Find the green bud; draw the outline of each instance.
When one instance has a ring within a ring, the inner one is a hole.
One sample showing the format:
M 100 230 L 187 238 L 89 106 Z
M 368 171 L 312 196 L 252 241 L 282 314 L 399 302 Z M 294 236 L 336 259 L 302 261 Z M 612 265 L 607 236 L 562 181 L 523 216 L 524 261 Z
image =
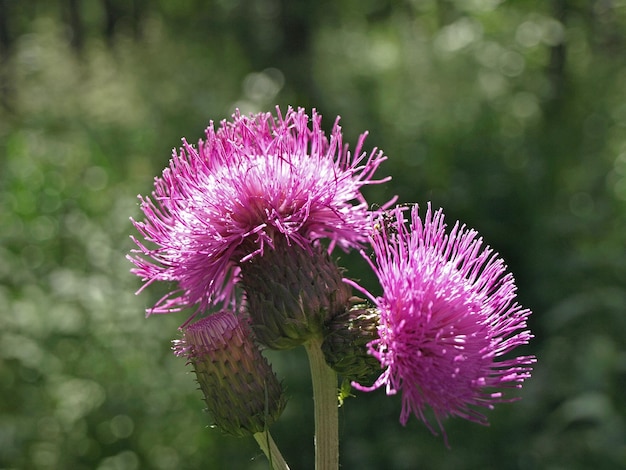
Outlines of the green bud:
M 379 313 L 376 308 L 371 308 L 364 304 L 357 304 L 348 308 L 327 323 L 325 331 L 325 337 L 322 346 L 326 361 L 335 371 L 346 379 L 362 382 L 380 372 L 380 362 L 368 352 L 367 344 L 378 338 Z
M 185 329 L 182 340 L 175 341 L 174 349 L 177 355 L 186 356 L 192 365 L 209 411 L 215 421 L 216 427 L 226 434 L 238 437 L 250 435 L 263 431 L 278 419 L 286 404 L 281 384 L 253 340 L 253 336 L 245 320 L 242 320 L 229 311 L 222 311 L 197 321 Z
M 257 339 L 262 344 L 273 349 L 288 349 L 298 346 L 313 337 L 322 335 L 325 322 L 345 309 L 350 295 L 351 288 L 342 281 L 343 276 L 340 270 L 327 253 L 318 247 L 310 247 L 306 249 L 294 244 L 288 245 L 286 240 L 276 239 L 274 248 L 266 249 L 263 254 L 241 264 L 241 283 L 246 293 L 246 304 L 251 320 L 251 325 Z

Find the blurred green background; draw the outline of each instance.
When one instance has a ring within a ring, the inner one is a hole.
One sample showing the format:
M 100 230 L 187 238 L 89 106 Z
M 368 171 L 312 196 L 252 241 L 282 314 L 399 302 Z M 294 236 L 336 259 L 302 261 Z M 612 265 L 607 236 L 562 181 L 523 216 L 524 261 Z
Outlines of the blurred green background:
M 340 411 L 342 469 L 626 469 L 626 1 L 360 0 L 307 2 L 283 0 L 156 1 L 0 0 L 0 469 L 267 469 L 267 464 L 252 439 L 225 438 L 212 428 L 190 370 L 169 348 L 187 314 L 145 318 L 143 313 L 169 286 L 157 286 L 135 297 L 140 281 L 129 273 L 130 216 L 140 217 L 136 194 L 147 194 L 183 135 L 195 143 L 210 120 L 220 121 L 238 107 L 245 112 L 273 110 L 275 105 L 314 107 L 324 115 L 327 129 L 340 114 L 346 138 L 353 145 L 361 131 L 370 130 L 366 148 L 381 147 L 389 157 L 378 175 L 392 174 L 392 184 L 368 188 L 368 201 L 379 204 L 398 193 L 401 202 L 431 202 L 445 208 L 449 223 L 458 219 L 479 230 L 486 241 L 504 256 L 518 281 L 520 301 L 535 312 L 530 323 L 536 338 L 524 353 L 537 354 L 539 362 L 518 403 L 500 405 L 490 414 L 490 428 L 455 419 L 446 421 L 451 450 L 414 418 L 404 429 L 398 422 L 400 402 L 380 391 L 350 399 Z M 288 388 L 290 403 L 273 432 L 293 469 L 313 469 L 311 392 L 303 350 L 270 356 Z M 344 256 L 351 276 L 376 289 L 358 256 Z

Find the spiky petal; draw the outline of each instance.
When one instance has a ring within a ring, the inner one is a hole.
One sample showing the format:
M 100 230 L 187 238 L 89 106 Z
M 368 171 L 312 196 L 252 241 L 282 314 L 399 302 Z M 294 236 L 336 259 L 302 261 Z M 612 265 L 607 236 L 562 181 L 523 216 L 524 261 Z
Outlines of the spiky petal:
M 383 295 L 375 298 L 370 295 L 380 311 L 379 338 L 369 344 L 370 351 L 379 361 L 384 371 L 371 387 L 354 383 L 359 390 L 370 391 L 384 386 L 388 395 L 402 392 L 401 424 L 405 424 L 413 413 L 435 432 L 425 413 L 427 407 L 431 408 L 439 428 L 443 432 L 442 419 L 450 415 L 457 416 L 482 424 L 489 422 L 480 408 L 492 408 L 495 403 L 514 400 L 503 396 L 502 388 L 520 388 L 522 382 L 529 377 L 534 357 L 508 355 L 517 347 L 528 343 L 532 336 L 527 329 L 526 320 L 531 312 L 515 302 L 516 288 L 512 275 L 507 273 L 503 260 L 490 248 L 484 246 L 476 231 L 457 224 L 447 234 L 442 210 L 433 212 L 429 204 L 424 220 L 419 217 L 417 206 L 412 209 L 410 228 L 406 225 L 402 208 L 395 209 L 387 220 L 371 237 L 376 261 L 371 263 L 383 288 Z
M 196 305 L 203 311 L 219 302 L 231 301 L 240 264 L 260 255 L 273 247 L 277 238 L 282 238 L 289 244 L 307 249 L 322 239 L 328 239 L 331 250 L 335 245 L 347 250 L 366 242 L 369 218 L 368 206 L 361 192 L 362 186 L 387 180 L 373 181 L 373 174 L 385 157 L 375 148 L 369 155 L 363 151 L 364 133 L 359 139 L 352 154 L 344 144 L 338 117 L 328 138 L 322 129 L 320 115 L 313 110 L 311 118 L 302 110 L 288 109 L 284 117 L 277 108 L 277 118 L 268 113 L 245 116 L 236 111 L 231 122 L 223 121 L 216 132 L 212 122 L 206 131 L 206 139 L 194 147 L 185 141 L 180 151 L 174 155 L 160 178 L 156 178 L 152 197 L 140 199 L 145 221 L 132 221 L 145 241 L 134 239 L 138 247 L 129 258 L 135 265 L 134 272 L 148 284 L 155 281 L 174 281 L 178 288 L 160 300 L 147 313 L 167 313 Z

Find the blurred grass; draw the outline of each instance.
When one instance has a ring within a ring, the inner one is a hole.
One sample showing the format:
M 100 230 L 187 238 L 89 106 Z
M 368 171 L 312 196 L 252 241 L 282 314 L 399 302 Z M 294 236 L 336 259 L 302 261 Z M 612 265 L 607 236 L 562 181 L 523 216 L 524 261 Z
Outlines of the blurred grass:
M 96 2 L 83 7 L 84 37 L 79 49 L 66 20 L 44 2 L 31 12 L 3 1 L 4 12 L 11 12 L 12 44 L 2 52 L 2 108 L 0 119 L 0 469 L 268 468 L 253 441 L 224 438 L 211 428 L 190 371 L 168 349 L 186 315 L 144 318 L 143 312 L 168 286 L 156 286 L 134 297 L 139 281 L 129 274 L 130 216 L 139 217 L 136 194 L 147 194 L 182 136 L 196 142 L 210 119 L 219 121 L 239 106 L 244 111 L 273 110 L 274 104 L 317 107 L 328 127 L 339 113 L 349 143 L 365 129 L 371 130 L 366 145 L 381 147 L 390 158 L 381 169 L 395 178 L 390 186 L 368 188 L 368 200 L 377 204 L 398 193 L 402 202 L 432 202 L 445 208 L 450 223 L 457 218 L 478 230 L 504 256 L 518 280 L 520 300 L 534 310 L 531 326 L 537 337 L 527 350 L 540 358 L 534 375 L 521 392 L 522 402 L 497 407 L 490 415 L 490 429 L 457 420 L 446 421 L 452 451 L 414 419 L 405 429 L 398 424 L 399 400 L 379 394 L 360 394 L 342 409 L 342 468 L 611 469 L 626 465 L 626 340 L 626 115 L 624 101 L 626 9 L 622 3 L 507 2 L 328 2 L 307 6 L 302 2 L 216 2 L 204 10 L 190 2 L 155 2 L 141 11 L 139 35 L 124 15 L 111 37 L 99 32 L 105 10 Z M 280 375 L 284 377 L 292 400 L 274 433 L 293 468 L 312 468 L 310 391 L 302 351 L 288 355 L 269 354 Z M 376 289 L 357 256 L 344 256 L 351 274 Z

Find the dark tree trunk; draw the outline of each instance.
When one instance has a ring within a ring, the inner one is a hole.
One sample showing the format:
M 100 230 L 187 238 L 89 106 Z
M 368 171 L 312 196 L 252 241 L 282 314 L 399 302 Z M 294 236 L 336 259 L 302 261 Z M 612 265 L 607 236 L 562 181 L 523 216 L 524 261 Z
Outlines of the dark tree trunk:
M 9 0 L 0 0 L 0 106 L 9 111 L 13 109 L 11 104 L 12 98 L 12 85 L 10 77 L 11 68 L 9 63 L 12 50 L 13 43 L 9 28 L 9 19 L 10 15 L 9 8 Z
M 78 55 L 82 54 L 84 48 L 85 34 L 80 10 L 81 0 L 68 0 L 64 2 L 64 15 L 70 31 L 70 43 L 72 47 Z

